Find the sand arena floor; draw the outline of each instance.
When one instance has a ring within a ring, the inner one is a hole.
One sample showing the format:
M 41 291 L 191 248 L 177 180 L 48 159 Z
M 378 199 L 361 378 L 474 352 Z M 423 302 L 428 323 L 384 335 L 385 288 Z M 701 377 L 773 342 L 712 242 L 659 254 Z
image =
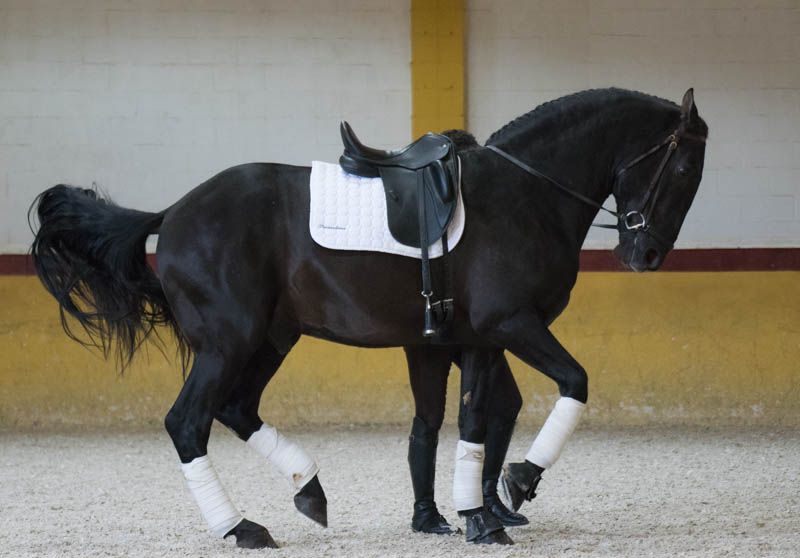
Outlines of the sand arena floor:
M 214 431 L 209 453 L 236 503 L 249 519 L 265 524 L 283 548 L 277 551 L 244 551 L 205 532 L 204 523 L 183 482 L 173 448 L 165 432 L 128 433 L 104 432 L 66 434 L 0 433 L 0 556 L 74 557 L 241 556 L 260 554 L 283 557 L 528 556 L 666 556 L 800 556 L 800 435 L 797 431 L 656 429 L 611 431 L 579 431 L 540 487 L 540 497 L 522 507 L 532 521 L 529 526 L 509 531 L 517 543 L 514 547 L 471 547 L 460 538 L 419 535 L 410 532 L 411 489 L 406 466 L 406 428 L 341 430 L 328 428 L 312 433 L 296 431 L 289 433 L 315 455 L 322 468 L 320 477 L 328 496 L 330 528 L 322 529 L 294 511 L 290 486 L 253 452 L 221 428 Z M 437 491 L 441 511 L 452 521 L 458 521 L 451 507 L 450 486 L 456 429 L 446 426 L 440 445 Z M 523 456 L 531 435 L 520 428 L 509 455 Z

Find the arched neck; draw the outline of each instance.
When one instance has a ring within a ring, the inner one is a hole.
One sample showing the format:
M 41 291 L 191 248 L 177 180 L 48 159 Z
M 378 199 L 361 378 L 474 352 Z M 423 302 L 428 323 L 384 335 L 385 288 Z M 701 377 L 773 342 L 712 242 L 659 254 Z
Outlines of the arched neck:
M 616 170 L 631 156 L 643 150 L 678 118 L 677 108 L 648 106 L 640 100 L 623 98 L 595 107 L 582 107 L 557 119 L 548 119 L 489 142 L 580 196 L 571 196 L 551 184 L 538 188 L 547 211 L 556 213 L 559 221 L 573 225 L 564 229 L 579 250 L 599 210 L 597 206 L 578 199 L 582 196 L 602 205 L 612 193 Z

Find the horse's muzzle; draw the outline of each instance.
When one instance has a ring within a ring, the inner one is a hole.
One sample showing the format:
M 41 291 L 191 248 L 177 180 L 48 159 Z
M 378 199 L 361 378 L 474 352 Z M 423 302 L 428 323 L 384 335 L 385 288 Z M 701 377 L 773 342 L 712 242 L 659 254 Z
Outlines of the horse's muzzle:
M 620 242 L 614 250 L 615 255 L 623 265 L 636 272 L 655 271 L 659 269 L 663 262 L 666 254 L 658 242 L 650 240 L 647 236 L 642 234 L 633 233 L 626 235 L 620 235 Z

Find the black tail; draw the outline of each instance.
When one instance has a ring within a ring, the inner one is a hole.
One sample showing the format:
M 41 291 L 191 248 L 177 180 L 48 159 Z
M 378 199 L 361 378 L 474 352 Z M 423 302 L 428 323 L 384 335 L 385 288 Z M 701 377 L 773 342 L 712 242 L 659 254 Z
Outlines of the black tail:
M 186 342 L 178 327 L 157 277 L 146 261 L 145 244 L 147 236 L 157 232 L 165 213 L 150 213 L 122 208 L 101 197 L 93 190 L 57 185 L 40 194 L 33 202 L 29 214 L 35 210 L 40 223 L 31 250 L 37 274 L 45 287 L 59 302 L 62 326 L 69 337 L 83 344 L 101 348 L 106 358 L 115 346 L 120 367 L 124 370 L 141 344 L 154 333 L 158 340 L 157 325 L 168 325 L 175 334 L 184 365 L 188 354 Z M 88 341 L 75 335 L 66 314 L 76 319 L 88 336 Z

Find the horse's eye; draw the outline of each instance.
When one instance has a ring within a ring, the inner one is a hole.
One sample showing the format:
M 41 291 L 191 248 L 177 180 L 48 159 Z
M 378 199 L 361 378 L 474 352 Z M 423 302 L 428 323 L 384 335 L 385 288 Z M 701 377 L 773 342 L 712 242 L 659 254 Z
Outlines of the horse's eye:
M 690 171 L 688 167 L 682 166 L 677 167 L 677 172 L 680 176 L 685 177 L 689 175 Z

